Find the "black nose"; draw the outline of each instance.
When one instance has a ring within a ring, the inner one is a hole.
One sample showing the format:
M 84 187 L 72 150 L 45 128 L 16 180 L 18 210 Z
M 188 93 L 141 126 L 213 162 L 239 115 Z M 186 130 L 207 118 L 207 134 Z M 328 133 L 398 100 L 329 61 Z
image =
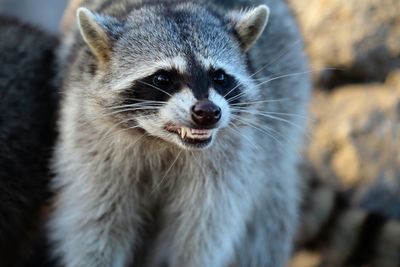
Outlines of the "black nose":
M 221 111 L 220 107 L 219 107 L 209 100 L 203 100 L 199 101 L 192 107 L 191 112 L 193 121 L 200 126 L 211 126 L 215 124 L 220 120 L 221 116 Z

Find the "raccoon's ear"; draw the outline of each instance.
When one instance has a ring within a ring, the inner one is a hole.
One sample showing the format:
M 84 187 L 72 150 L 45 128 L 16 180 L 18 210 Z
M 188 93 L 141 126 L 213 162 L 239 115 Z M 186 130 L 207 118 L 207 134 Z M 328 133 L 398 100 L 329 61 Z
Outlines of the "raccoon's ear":
M 108 62 L 110 56 L 111 48 L 111 41 L 110 37 L 107 33 L 106 27 L 105 23 L 107 18 L 97 14 L 84 7 L 82 7 L 77 10 L 77 19 L 80 32 L 84 40 L 87 44 L 93 53 L 100 62 L 100 64 L 104 64 Z
M 227 16 L 229 22 L 232 23 L 233 27 L 235 30 L 241 43 L 242 47 L 247 52 L 261 35 L 265 28 L 267 24 L 270 12 L 268 7 L 265 5 L 261 5 L 257 7 L 249 10 L 241 11 L 231 11 Z

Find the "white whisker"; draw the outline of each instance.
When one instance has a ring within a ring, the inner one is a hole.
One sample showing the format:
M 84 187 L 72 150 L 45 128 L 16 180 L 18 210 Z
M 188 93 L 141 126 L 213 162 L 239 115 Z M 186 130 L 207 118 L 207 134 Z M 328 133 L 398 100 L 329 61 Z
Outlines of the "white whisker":
M 301 43 L 301 39 L 299 39 L 287 48 L 275 58 L 261 67 L 256 71 L 250 75 L 250 78 L 254 77 L 256 75 L 273 64 L 279 60 L 289 52 L 292 48 Z M 240 83 L 233 88 L 226 94 L 225 93 L 224 98 L 241 85 L 243 84 L 241 83 Z
M 135 120 L 131 118 L 131 119 L 121 121 L 121 122 L 115 124 L 107 130 L 108 131 L 104 133 L 98 142 L 101 143 L 108 139 L 109 138 L 120 133 L 121 132 L 131 129 L 139 128 L 141 126 L 136 125 L 136 126 L 120 129 L 114 132 L 113 131 L 119 127 L 121 125 L 130 121 L 131 121 Z
M 249 114 L 266 117 L 267 118 L 273 119 L 284 122 L 288 124 L 293 126 L 302 131 L 305 131 L 306 129 L 295 123 L 280 117 L 269 114 L 255 112 L 247 110 L 239 110 L 239 112 L 249 113 Z
M 169 96 L 171 97 L 173 96 L 164 90 L 158 87 L 153 85 L 146 82 L 140 81 L 141 80 L 137 81 L 143 84 L 147 85 L 159 91 L 164 93 Z
M 164 104 L 168 102 L 166 101 L 162 101 L 150 100 L 146 99 L 148 100 L 144 99 L 136 98 L 125 97 L 127 98 L 123 98 L 125 99 L 134 101 L 145 102 L 161 103 Z
M 236 89 L 241 85 L 243 84 L 240 82 L 235 86 L 223 96 L 225 98 L 232 92 Z
M 235 119 L 244 124 L 258 131 L 267 135 L 275 140 L 281 147 L 285 152 L 288 152 L 283 143 L 275 136 L 270 132 L 272 131 L 270 130 L 274 130 L 268 127 L 265 129 L 266 128 L 262 128 L 247 121 L 243 120 L 238 116 L 237 115 Z M 285 140 L 283 136 L 279 134 L 279 136 Z
M 261 151 L 259 146 L 255 145 L 254 142 L 253 142 L 246 136 L 239 131 L 237 126 L 232 122 L 229 124 L 232 126 L 227 128 L 229 129 L 234 133 L 238 135 L 241 138 L 243 138 L 249 142 L 255 149 L 255 150 L 260 151 Z M 235 127 L 233 128 L 232 127 L 233 127 Z
M 160 187 L 164 180 L 167 176 L 171 170 L 173 166 L 174 166 L 182 152 L 184 151 L 182 150 L 180 150 L 180 151 L 177 155 L 173 162 L 172 162 L 170 166 L 167 170 L 162 178 L 155 188 L 152 190 L 150 194 L 152 194 Z
M 275 112 L 271 112 L 267 111 L 263 112 L 256 110 L 251 110 L 244 108 L 231 108 L 231 110 L 239 112 L 243 112 L 252 114 L 257 115 L 279 115 L 291 117 L 296 117 L 308 120 L 311 119 L 307 116 L 298 114 L 291 113 Z
M 319 72 L 325 70 L 342 70 L 344 69 L 332 68 L 320 68 L 318 69 L 312 69 L 307 71 L 292 73 L 284 74 L 270 78 L 261 82 L 262 83 L 257 84 L 257 86 L 263 85 L 271 82 L 277 80 L 284 78 L 292 77 L 296 76 L 303 75 L 315 72 Z
M 288 54 L 288 52 L 296 46 L 300 44 L 301 44 L 301 39 L 298 39 L 298 40 L 285 49 L 285 50 L 272 60 L 263 66 L 259 68 L 256 72 L 255 72 L 249 77 L 253 77 L 262 71 L 270 66 L 275 63 L 283 57 Z
M 156 110 L 160 108 L 158 107 L 141 107 L 139 108 L 131 108 L 119 110 L 114 111 L 109 113 L 103 114 L 101 115 L 103 116 L 107 116 L 114 115 L 120 113 L 127 112 L 131 112 L 141 110 Z
M 244 118 L 240 118 L 239 116 L 235 115 L 233 115 L 237 118 L 235 119 L 238 120 L 245 124 L 246 125 L 255 128 L 259 128 L 260 132 L 262 130 L 268 131 L 269 132 L 271 137 L 277 137 L 272 134 L 274 133 L 283 140 L 284 140 L 294 147 L 296 147 L 296 144 L 285 138 L 285 137 L 283 134 L 276 130 L 271 127 L 264 125 L 262 127 L 258 124 L 255 124 L 255 122 L 247 120 Z M 275 138 L 275 142 L 276 141 L 284 148 L 283 144 L 282 144 L 277 140 Z M 300 153 L 297 151 L 296 150 L 297 155 L 301 157 Z M 285 149 L 283 150 L 287 152 L 287 150 Z
M 229 105 L 234 106 L 240 106 L 238 107 L 245 105 L 251 104 L 268 103 L 277 102 L 290 101 L 294 101 L 294 99 L 286 98 L 282 99 L 270 99 L 266 100 L 250 101 L 243 102 L 231 104 Z
M 131 108 L 129 107 L 136 108 L 134 107 L 146 108 L 153 109 L 155 107 L 160 107 L 163 105 L 156 103 L 137 103 L 133 104 L 129 104 L 104 108 L 104 110 L 114 110 L 124 108 Z
M 233 97 L 227 99 L 227 102 L 230 103 L 237 99 L 238 99 L 246 93 L 246 89 L 244 90 L 240 93 Z

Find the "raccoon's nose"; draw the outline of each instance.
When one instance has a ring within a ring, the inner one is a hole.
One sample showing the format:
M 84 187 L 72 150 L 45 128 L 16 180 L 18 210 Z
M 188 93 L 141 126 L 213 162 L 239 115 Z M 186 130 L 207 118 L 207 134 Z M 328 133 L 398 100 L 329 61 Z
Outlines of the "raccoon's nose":
M 220 107 L 219 107 L 209 100 L 202 100 L 197 102 L 193 107 L 192 105 L 191 112 L 192 118 L 195 123 L 201 126 L 211 126 L 215 124 L 220 120 L 221 116 L 221 111 Z

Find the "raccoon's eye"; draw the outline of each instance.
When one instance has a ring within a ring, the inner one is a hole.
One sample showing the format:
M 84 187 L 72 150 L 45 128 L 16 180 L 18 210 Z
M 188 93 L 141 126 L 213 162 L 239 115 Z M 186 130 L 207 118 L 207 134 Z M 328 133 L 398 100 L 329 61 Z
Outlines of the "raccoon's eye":
M 160 87 L 165 87 L 170 85 L 171 84 L 171 80 L 170 76 L 166 73 L 161 73 L 163 74 L 157 74 L 153 76 L 152 80 L 154 85 Z
M 218 70 L 220 71 L 217 71 L 212 74 L 212 78 L 215 84 L 216 83 L 218 85 L 223 86 L 227 84 L 228 78 L 226 74 L 222 70 Z

